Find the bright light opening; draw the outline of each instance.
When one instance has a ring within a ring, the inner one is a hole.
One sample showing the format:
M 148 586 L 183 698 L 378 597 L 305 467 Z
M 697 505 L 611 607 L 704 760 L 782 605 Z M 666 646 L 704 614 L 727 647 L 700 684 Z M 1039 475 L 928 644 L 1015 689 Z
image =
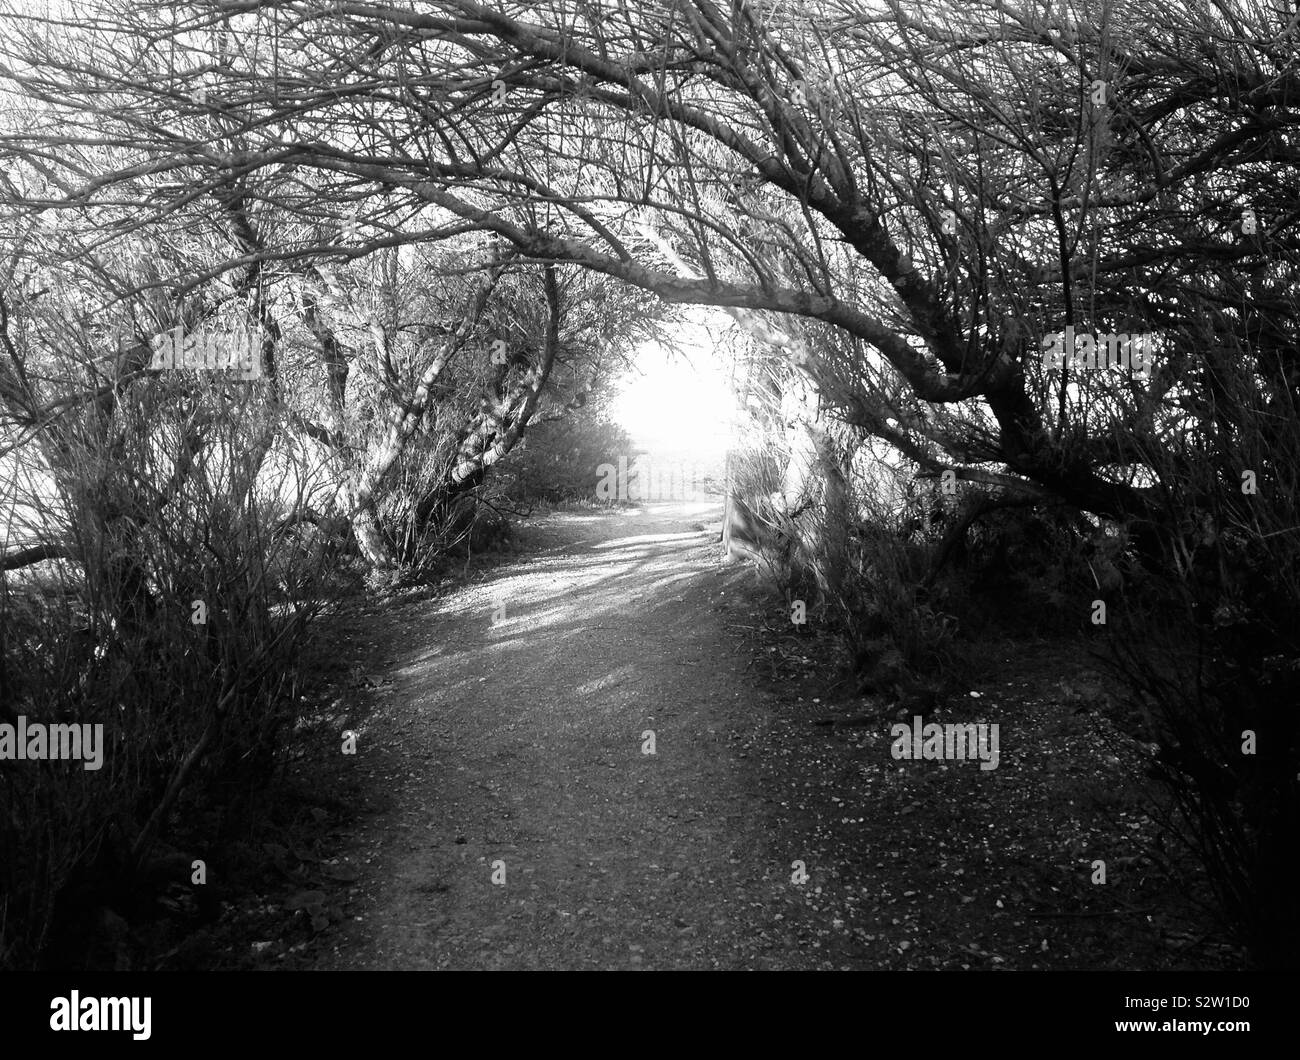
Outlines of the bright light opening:
M 637 446 L 646 451 L 656 463 L 721 468 L 730 441 L 735 404 L 730 387 L 730 362 L 715 342 L 720 329 L 698 320 L 685 324 L 676 339 L 679 353 L 654 344 L 643 345 L 636 353 L 635 368 L 622 381 L 622 390 L 611 406 L 611 417 L 626 429 Z

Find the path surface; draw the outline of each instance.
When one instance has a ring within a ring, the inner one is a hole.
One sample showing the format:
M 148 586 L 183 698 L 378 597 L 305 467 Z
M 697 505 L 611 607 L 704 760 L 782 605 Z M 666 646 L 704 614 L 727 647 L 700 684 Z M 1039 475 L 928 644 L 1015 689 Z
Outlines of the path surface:
M 1151 823 L 1137 794 L 1142 756 L 1121 762 L 1089 703 L 1103 701 L 1060 683 L 1080 668 L 1051 640 L 989 656 L 985 680 L 944 697 L 929 717 L 1002 726 L 1001 764 L 985 772 L 973 762 L 895 762 L 888 724 L 912 716 L 913 706 L 869 697 L 829 702 L 822 693 L 834 671 L 828 638 L 801 637 L 785 623 L 783 602 L 758 591 L 749 568 L 719 562 L 719 506 L 651 505 L 641 511 L 554 515 L 527 523 L 528 552 L 432 599 L 365 607 L 338 630 L 349 650 L 367 645 L 373 670 L 362 684 L 358 755 L 330 757 L 337 776 L 318 775 L 322 804 L 347 804 L 348 821 L 295 870 L 296 887 L 325 887 L 329 918 L 286 952 L 263 941 L 262 966 L 397 969 L 875 969 L 1142 968 L 1186 966 L 1185 948 L 1163 913 L 1178 896 L 1142 867 Z M 255 937 L 276 939 L 275 920 L 302 903 L 293 898 L 278 915 L 265 906 Z M 1091 884 L 1091 860 L 1102 855 L 1114 863 L 1106 888 Z M 642 754 L 644 731 L 655 731 L 655 755 Z M 493 884 L 493 863 L 504 863 L 504 885 Z M 806 883 L 792 880 L 796 860 L 807 869 Z
M 360 735 L 365 764 L 392 796 L 387 810 L 364 821 L 346 857 L 364 873 L 350 919 L 319 966 L 342 968 L 734 968 L 842 966 L 822 944 L 831 922 L 814 907 L 822 889 L 791 883 L 791 861 L 803 854 L 770 812 L 781 804 L 764 790 L 760 745 L 770 723 L 770 698 L 748 674 L 726 617 L 749 604 L 752 574 L 720 563 L 716 535 L 702 526 L 721 517 L 717 505 L 652 505 L 636 513 L 552 516 L 553 544 L 488 573 L 487 579 L 440 599 L 405 607 L 381 633 L 398 659 L 391 684 Z M 655 754 L 643 754 L 644 731 L 654 730 Z M 505 885 L 492 883 L 495 862 L 504 862 Z M 500 601 L 506 617 L 492 621 Z

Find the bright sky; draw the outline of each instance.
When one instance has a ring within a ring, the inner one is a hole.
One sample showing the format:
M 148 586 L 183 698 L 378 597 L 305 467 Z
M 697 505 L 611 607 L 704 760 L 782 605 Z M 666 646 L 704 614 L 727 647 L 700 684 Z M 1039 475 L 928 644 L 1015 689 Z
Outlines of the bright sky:
M 687 456 L 703 462 L 724 456 L 730 437 L 730 421 L 735 403 L 729 387 L 729 361 L 723 352 L 715 349 L 708 330 L 700 323 L 684 327 L 678 340 L 683 356 L 679 356 L 658 345 L 648 344 L 637 351 L 638 370 L 624 379 L 623 390 L 612 406 L 613 418 L 631 434 L 636 443 L 653 453 L 668 456 Z

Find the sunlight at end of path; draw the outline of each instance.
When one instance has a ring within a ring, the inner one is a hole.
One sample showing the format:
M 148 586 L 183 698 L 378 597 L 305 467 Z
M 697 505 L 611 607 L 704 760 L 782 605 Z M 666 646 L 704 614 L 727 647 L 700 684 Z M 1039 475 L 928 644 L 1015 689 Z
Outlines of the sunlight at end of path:
M 637 370 L 624 378 L 622 391 L 612 406 L 613 418 L 629 432 L 636 443 L 657 457 L 681 456 L 706 466 L 721 462 L 728 447 L 735 404 L 729 382 L 730 365 L 717 351 L 718 325 L 706 326 L 706 314 L 700 313 L 698 319 L 684 325 L 676 340 L 685 356 L 675 356 L 665 349 L 651 344 L 641 347 L 636 357 Z

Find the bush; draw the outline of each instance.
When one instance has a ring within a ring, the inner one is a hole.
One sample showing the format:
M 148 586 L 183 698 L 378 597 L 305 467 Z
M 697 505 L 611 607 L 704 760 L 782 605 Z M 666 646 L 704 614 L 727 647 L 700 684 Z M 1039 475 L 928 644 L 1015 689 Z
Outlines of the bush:
M 1167 824 L 1197 856 L 1217 897 L 1221 922 L 1256 968 L 1295 968 L 1300 960 L 1300 725 L 1300 561 L 1294 538 L 1300 522 L 1300 424 L 1293 407 L 1263 408 L 1254 395 L 1255 377 L 1250 358 L 1224 358 L 1215 374 L 1222 401 L 1239 412 L 1231 426 L 1234 460 L 1206 461 L 1199 440 L 1190 434 L 1178 444 L 1143 455 L 1160 469 L 1164 560 L 1146 577 L 1147 592 L 1115 614 L 1112 665 L 1131 690 L 1129 704 L 1137 731 L 1159 748 L 1151 772 L 1167 789 L 1174 812 Z
M 601 464 L 616 463 L 620 454 L 631 459 L 634 452 L 633 441 L 624 429 L 600 415 L 583 410 L 560 419 L 539 424 L 528 431 L 521 446 L 517 447 L 501 465 L 497 485 L 502 495 L 517 503 L 545 501 L 552 503 L 595 499 Z
M 141 899 L 165 862 L 174 883 L 189 883 L 188 860 L 162 857 L 168 840 L 205 843 L 241 812 L 242 799 L 267 780 L 297 716 L 295 664 L 310 619 L 321 606 L 331 550 L 291 545 L 304 499 L 285 486 L 308 470 L 281 462 L 279 476 L 236 455 L 251 452 L 264 424 L 222 408 L 220 395 L 208 393 L 212 410 L 205 441 L 179 476 L 154 462 L 175 446 L 179 417 L 123 401 L 115 411 L 116 437 L 110 442 L 90 423 L 65 434 L 58 464 L 47 468 L 58 489 L 57 501 L 38 494 L 21 499 L 43 511 L 43 537 L 58 543 L 62 558 L 0 572 L 0 693 L 0 721 L 103 725 L 103 768 L 86 771 L 80 762 L 40 761 L 0 769 L 0 967 L 124 967 L 135 961 L 133 927 L 156 912 Z M 153 484 L 151 505 L 142 504 L 141 482 Z

